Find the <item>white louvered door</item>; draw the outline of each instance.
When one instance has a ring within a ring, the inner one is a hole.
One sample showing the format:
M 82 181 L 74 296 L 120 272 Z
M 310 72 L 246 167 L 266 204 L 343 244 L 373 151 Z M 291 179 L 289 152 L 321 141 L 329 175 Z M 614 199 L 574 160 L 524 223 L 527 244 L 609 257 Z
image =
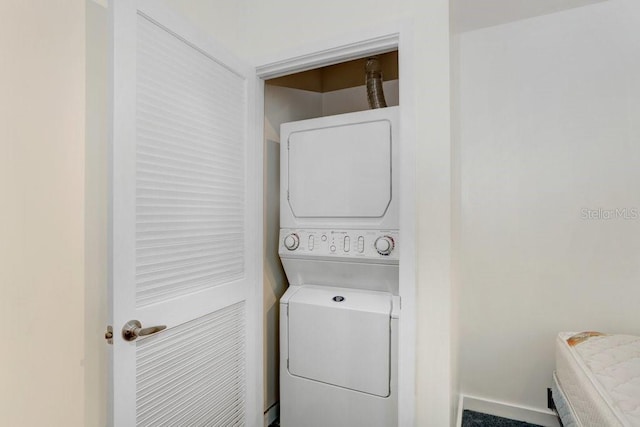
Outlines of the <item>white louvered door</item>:
M 252 141 L 255 94 L 255 73 L 178 17 L 153 1 L 112 0 L 113 80 L 111 318 L 113 327 L 112 382 L 112 413 L 114 426 L 254 426 L 261 421 L 261 352 L 260 245 L 255 240 L 261 233 L 258 177 L 261 172 L 261 158 Z M 121 333 L 123 326 L 132 319 L 140 322 L 142 328 L 164 325 L 167 329 L 138 337 L 130 342 Z

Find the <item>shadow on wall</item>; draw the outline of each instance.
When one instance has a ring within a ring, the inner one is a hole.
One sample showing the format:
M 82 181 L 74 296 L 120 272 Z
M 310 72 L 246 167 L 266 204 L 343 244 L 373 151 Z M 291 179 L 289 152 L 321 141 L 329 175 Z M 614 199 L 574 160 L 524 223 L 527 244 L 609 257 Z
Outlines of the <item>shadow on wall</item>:
M 481 1 L 473 0 L 451 0 L 451 22 L 453 32 L 458 33 L 504 24 L 511 22 L 554 13 L 569 9 L 586 6 L 596 3 L 610 0 L 538 0 L 534 1 L 528 0 L 485 0 Z
M 264 196 L 264 210 L 265 214 L 264 223 L 264 263 L 263 267 L 264 283 L 263 307 L 264 313 L 264 372 L 265 377 L 264 404 L 265 411 L 278 401 L 279 351 L 279 300 L 287 288 L 287 281 L 278 254 L 279 226 L 279 169 L 280 143 L 267 139 L 265 143 L 265 173 Z

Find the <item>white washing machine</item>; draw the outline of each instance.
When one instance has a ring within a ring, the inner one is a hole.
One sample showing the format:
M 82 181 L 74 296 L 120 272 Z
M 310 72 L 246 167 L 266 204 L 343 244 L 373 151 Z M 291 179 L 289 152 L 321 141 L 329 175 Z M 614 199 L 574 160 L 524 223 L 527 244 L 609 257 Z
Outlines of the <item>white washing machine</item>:
M 284 427 L 389 427 L 397 425 L 397 340 L 399 308 L 399 297 L 387 293 L 335 287 L 306 285 L 290 287 L 281 300 L 280 313 L 281 360 L 280 365 L 280 425 Z
M 281 223 L 279 252 L 290 286 L 280 302 L 280 426 L 287 427 L 341 426 L 348 427 L 397 427 L 397 363 L 400 299 L 398 292 L 399 233 L 398 226 L 398 107 L 380 109 L 283 124 L 281 128 Z

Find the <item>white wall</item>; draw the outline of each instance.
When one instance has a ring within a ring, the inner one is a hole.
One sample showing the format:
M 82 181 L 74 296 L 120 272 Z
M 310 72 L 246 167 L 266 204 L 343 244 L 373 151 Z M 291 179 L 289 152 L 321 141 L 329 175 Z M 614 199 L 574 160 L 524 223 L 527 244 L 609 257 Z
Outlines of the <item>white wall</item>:
M 640 334 L 640 286 L 640 219 L 584 220 L 582 209 L 640 208 L 640 37 L 640 4 L 635 0 L 614 0 L 460 35 L 460 178 L 461 184 L 460 241 L 460 374 L 462 393 L 542 409 L 546 408 L 546 392 L 554 367 L 554 337 L 558 331 L 600 330 L 606 332 Z
M 244 38 L 249 33 L 253 33 L 242 23 L 247 6 L 246 0 L 162 0 L 173 10 L 185 17 L 200 29 L 214 36 L 218 42 L 227 47 L 232 51 L 237 54 L 238 48 L 243 42 Z
M 460 339 L 460 302 L 461 298 L 460 291 L 460 244 L 461 188 L 460 121 L 460 105 L 459 86 L 460 60 L 459 35 L 455 34 L 455 27 L 452 16 L 450 47 L 450 67 L 451 119 L 450 123 L 451 129 L 451 262 L 451 326 L 450 331 L 451 361 L 453 368 L 451 372 L 451 383 L 452 417 L 456 419 L 456 423 L 461 423 L 462 409 L 460 403 L 460 379 L 459 375 Z M 453 8 L 453 4 L 449 5 Z
M 84 426 L 84 228 L 85 6 L 83 1 L 12 1 L 0 2 L 0 50 L 3 56 L 0 71 L 0 200 L 0 323 L 0 426 Z

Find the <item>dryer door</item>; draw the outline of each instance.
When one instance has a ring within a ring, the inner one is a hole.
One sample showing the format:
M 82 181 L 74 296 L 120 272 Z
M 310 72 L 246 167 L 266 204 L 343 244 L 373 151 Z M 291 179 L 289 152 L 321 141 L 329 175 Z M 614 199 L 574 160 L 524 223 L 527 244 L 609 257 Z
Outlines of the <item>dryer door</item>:
M 303 286 L 289 300 L 288 330 L 289 334 L 289 372 L 293 375 L 383 397 L 390 396 L 390 319 L 392 304 L 392 294 L 331 287 Z
M 290 209 L 296 218 L 380 218 L 384 216 L 391 201 L 392 181 L 391 161 L 392 157 L 391 122 L 386 119 L 373 121 L 295 131 L 290 134 L 288 140 L 288 194 Z

